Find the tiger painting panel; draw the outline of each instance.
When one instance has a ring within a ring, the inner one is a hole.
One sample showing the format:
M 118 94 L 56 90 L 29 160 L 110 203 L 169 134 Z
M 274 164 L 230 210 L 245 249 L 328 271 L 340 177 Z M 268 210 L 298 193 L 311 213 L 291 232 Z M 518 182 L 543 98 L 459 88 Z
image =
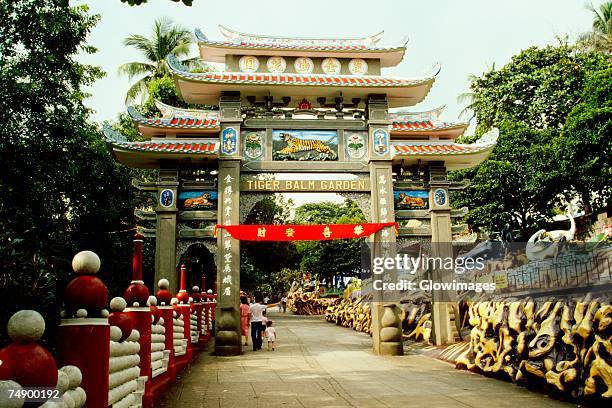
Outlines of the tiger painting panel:
M 216 190 L 185 190 L 178 193 L 178 205 L 180 210 L 216 210 L 218 207 L 218 194 Z
M 334 130 L 273 130 L 273 156 L 274 160 L 289 160 L 310 161 L 337 160 L 338 156 L 338 133 Z

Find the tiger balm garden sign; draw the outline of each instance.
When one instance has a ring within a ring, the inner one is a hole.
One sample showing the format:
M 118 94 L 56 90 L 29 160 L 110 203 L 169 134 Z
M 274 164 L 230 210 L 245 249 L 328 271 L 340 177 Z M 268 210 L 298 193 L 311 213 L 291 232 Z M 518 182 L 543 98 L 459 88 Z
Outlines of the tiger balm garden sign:
M 360 177 L 356 179 L 348 180 L 321 179 L 289 180 L 263 179 L 253 176 L 245 176 L 243 175 L 241 179 L 241 191 L 246 192 L 256 192 L 260 191 L 273 192 L 367 192 L 371 191 L 369 178 Z

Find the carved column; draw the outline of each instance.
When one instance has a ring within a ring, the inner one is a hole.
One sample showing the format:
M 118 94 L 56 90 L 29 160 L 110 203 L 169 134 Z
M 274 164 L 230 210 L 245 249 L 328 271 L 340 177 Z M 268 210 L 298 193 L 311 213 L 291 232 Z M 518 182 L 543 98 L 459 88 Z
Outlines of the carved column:
M 430 187 L 429 196 L 432 237 L 432 257 L 444 259 L 448 257 L 453 257 L 450 205 L 449 200 L 449 189 L 450 183 L 446 177 L 446 169 L 442 166 L 430 165 L 429 169 L 430 179 L 429 183 Z M 451 327 L 450 310 L 455 307 L 455 297 L 448 291 L 432 291 L 432 312 L 431 316 L 432 326 L 432 339 L 435 345 L 447 344 L 454 342 L 453 332 Z M 434 282 L 452 282 L 454 272 L 445 270 L 434 270 L 431 277 Z
M 239 306 L 240 276 L 240 242 L 232 238 L 224 229 L 218 231 L 217 243 L 219 250 L 219 262 L 217 262 L 217 277 L 218 299 L 216 306 L 216 317 L 215 352 L 219 355 L 237 355 L 241 353 L 240 313 Z M 242 121 L 240 107 L 240 94 L 234 92 L 222 93 L 220 101 L 221 135 L 221 143 L 218 180 L 218 224 L 229 225 L 239 224 L 240 153 L 240 125 Z
M 389 128 L 390 123 L 388 119 L 388 104 L 384 95 L 370 95 L 367 102 L 367 109 L 370 150 L 370 174 L 372 190 L 371 197 L 371 214 L 372 222 L 395 222 L 393 194 L 392 159 Z M 374 350 L 377 354 L 388 355 L 403 355 L 401 323 L 399 316 L 399 308 L 394 302 L 386 302 L 381 291 L 373 291 L 374 296 L 372 306 L 372 323 L 373 345 Z M 395 256 L 395 232 L 393 227 L 388 227 L 375 234 L 371 242 L 372 248 L 372 258 L 381 256 L 390 257 Z
M 177 225 L 178 209 L 177 207 L 178 173 L 176 169 L 160 169 L 158 183 L 156 215 L 157 215 L 156 247 L 155 258 L 155 283 L 164 278 L 168 279 L 169 283 L 169 290 L 176 294 L 178 282 L 177 273 L 175 263 L 177 239 Z

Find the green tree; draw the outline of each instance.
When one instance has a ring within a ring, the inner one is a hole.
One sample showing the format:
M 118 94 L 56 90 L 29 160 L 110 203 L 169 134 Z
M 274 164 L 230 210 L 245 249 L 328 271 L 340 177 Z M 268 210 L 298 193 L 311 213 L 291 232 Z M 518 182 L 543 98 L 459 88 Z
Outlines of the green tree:
M 471 207 L 467 220 L 473 227 L 490 231 L 500 230 L 507 221 L 516 229 L 521 229 L 525 237 L 543 223 L 559 200 L 571 201 L 579 190 L 586 198 L 592 192 L 605 191 L 605 184 L 601 184 L 606 171 L 599 171 L 597 180 L 590 176 L 590 164 L 596 152 L 600 158 L 605 151 L 597 151 L 592 145 L 572 142 L 566 137 L 564 143 L 556 142 L 561 135 L 569 135 L 564 129 L 569 114 L 585 98 L 586 86 L 587 80 L 593 73 L 610 67 L 609 58 L 597 52 L 578 54 L 573 47 L 563 43 L 556 47 L 530 48 L 513 57 L 510 63 L 497 70 L 493 69 L 474 79 L 471 85 L 470 108 L 474 111 L 477 122 L 477 135 L 494 126 L 501 127 L 498 145 L 489 159 L 476 168 L 451 173 L 453 179 L 470 178 L 471 184 L 466 190 L 453 194 L 453 205 Z M 472 142 L 477 137 L 463 137 L 464 142 Z M 581 154 L 577 154 L 581 146 L 590 146 Z M 599 159 L 598 165 L 605 167 L 606 160 Z M 585 205 L 591 204 L 583 199 Z
M 345 240 L 319 241 L 301 241 L 296 243 L 297 251 L 300 257 L 300 269 L 317 275 L 330 281 L 333 276 L 341 275 L 348 276 L 355 274 L 360 268 L 361 263 L 360 246 L 364 239 L 347 239 Z M 345 224 L 365 222 L 365 215 L 353 200 L 347 200 L 341 204 L 326 202 L 305 204 L 296 209 L 295 218 L 295 223 L 302 224 Z
M 469 187 L 462 191 L 453 194 L 453 202 L 455 206 L 467 206 L 471 209 L 466 218 L 469 224 L 476 228 L 491 231 L 499 231 L 505 223 L 510 223 L 513 229 L 520 229 L 524 238 L 549 215 L 557 195 L 561 192 L 562 187 L 559 181 L 560 175 L 554 164 L 555 155 L 548 145 L 558 131 L 554 129 L 542 130 L 533 130 L 523 123 L 507 120 L 500 125 L 501 136 L 495 149 L 489 158 L 474 170 L 454 173 L 452 178 L 461 179 L 467 172 L 472 180 Z
M 560 171 L 564 178 L 563 184 L 566 188 L 565 195 L 570 197 L 577 195 L 586 211 L 595 214 L 608 206 L 612 190 L 612 169 L 610 160 L 612 153 L 612 68 L 596 72 L 591 75 L 585 85 L 580 103 L 575 106 L 568 116 L 564 128 L 560 135 L 555 141 L 553 150 L 557 153 L 556 161 L 560 164 Z
M 483 132 L 507 119 L 521 121 L 534 129 L 559 128 L 563 125 L 568 114 L 578 102 L 588 73 L 607 68 L 610 58 L 598 53 L 577 54 L 573 46 L 563 43 L 558 46 L 548 46 L 543 48 L 531 47 L 512 57 L 511 62 L 499 69 L 489 71 L 471 82 L 470 89 L 474 96 L 470 107 L 474 110 L 477 121 L 477 131 Z
M 71 274 L 70 260 L 77 251 L 85 249 L 96 251 L 101 256 L 102 268 L 99 275 L 108 285 L 112 294 L 119 294 L 129 282 L 131 243 L 133 220 L 133 195 L 128 174 L 110 157 L 97 126 L 89 120 L 90 111 L 83 105 L 84 88 L 103 75 L 99 68 L 79 63 L 75 58 L 78 53 L 93 53 L 96 49 L 86 44 L 86 37 L 99 19 L 89 14 L 86 6 L 70 7 L 65 0 L 1 0 L 0 5 L 0 150 L 0 295 L 5 306 L 0 312 L 0 327 L 4 326 L 10 314 L 19 309 L 30 308 L 40 311 L 48 321 L 46 339 L 53 339 L 60 308 L 61 294 Z
M 592 3 L 586 6 L 588 10 L 590 10 L 593 16 L 592 30 L 582 34 L 579 38 L 577 43 L 580 48 L 589 51 L 593 50 L 608 54 L 612 53 L 612 1 L 608 1 L 600 5 L 599 9 L 595 8 Z
M 292 242 L 250 242 L 246 241 L 241 244 L 241 288 L 248 291 L 271 295 L 275 295 L 272 290 L 275 274 L 285 268 L 296 268 L 299 262 L 295 246 Z M 288 224 L 290 211 L 292 204 L 291 200 L 285 201 L 282 195 L 268 196 L 256 203 L 245 219 L 244 224 L 251 225 L 258 224 L 271 225 Z
M 146 94 L 151 80 L 167 76 L 169 72 L 165 60 L 168 55 L 174 55 L 178 57 L 184 57 L 190 54 L 190 46 L 193 41 L 193 35 L 186 29 L 173 23 L 169 18 L 161 18 L 154 21 L 152 37 L 148 38 L 139 34 L 132 34 L 124 40 L 123 44 L 134 48 L 140 51 L 145 59 L 145 62 L 132 62 L 124 64 L 119 67 L 119 72 L 128 76 L 130 80 L 136 77 L 141 77 L 129 89 L 126 96 L 126 101 L 132 101 L 140 95 Z

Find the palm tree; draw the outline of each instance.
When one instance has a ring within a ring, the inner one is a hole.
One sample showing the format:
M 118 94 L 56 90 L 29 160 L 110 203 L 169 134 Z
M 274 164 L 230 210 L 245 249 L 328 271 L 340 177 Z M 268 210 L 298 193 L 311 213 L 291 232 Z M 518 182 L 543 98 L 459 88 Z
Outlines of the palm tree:
M 165 62 L 166 56 L 170 54 L 174 55 L 179 58 L 187 56 L 190 51 L 190 46 L 193 41 L 193 35 L 183 27 L 173 24 L 171 20 L 167 18 L 161 18 L 154 21 L 153 36 L 150 38 L 137 34 L 130 35 L 123 42 L 124 45 L 133 47 L 142 52 L 147 62 L 132 62 L 124 64 L 119 67 L 119 73 L 127 75 L 131 81 L 135 77 L 142 76 L 138 81 L 131 86 L 126 95 L 126 103 L 135 99 L 139 95 L 143 96 L 147 94 L 149 83 L 152 79 L 162 77 L 169 74 L 168 68 Z
M 591 11 L 593 15 L 592 31 L 582 34 L 578 40 L 578 46 L 586 50 L 593 50 L 602 52 L 608 54 L 612 54 L 612 1 L 608 1 L 602 4 L 601 4 L 598 10 L 592 4 L 586 5 L 587 9 Z
M 481 78 L 473 74 L 468 74 L 468 80 L 470 84 L 470 91 L 462 93 L 457 97 L 457 102 L 462 105 L 466 104 L 459 114 L 459 118 L 464 118 L 469 116 L 468 122 L 470 122 L 476 117 L 476 113 L 475 109 L 478 103 L 478 99 L 477 95 L 471 88 L 472 84 L 473 84 Z M 487 74 L 495 71 L 495 63 L 493 62 L 491 66 L 487 67 L 487 71 L 483 75 Z

